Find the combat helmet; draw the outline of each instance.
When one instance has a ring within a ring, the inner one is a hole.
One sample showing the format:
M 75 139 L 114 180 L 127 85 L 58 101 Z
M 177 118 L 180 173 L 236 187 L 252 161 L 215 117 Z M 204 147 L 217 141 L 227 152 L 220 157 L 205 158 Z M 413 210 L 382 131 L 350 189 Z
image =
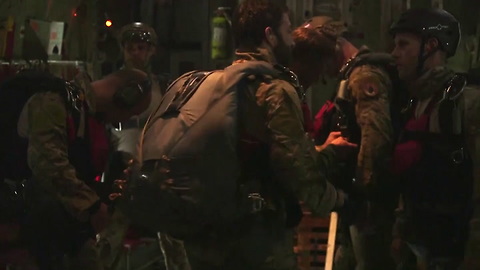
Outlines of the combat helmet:
M 422 8 L 420 9 L 410 9 L 401 14 L 400 18 L 392 25 L 389 32 L 394 36 L 398 33 L 407 32 L 417 34 L 422 38 L 423 42 L 425 42 L 427 38 L 433 37 L 437 39 L 442 50 L 446 52 L 448 58 L 454 55 L 458 46 L 461 34 L 460 25 L 454 16 L 448 12 L 442 9 L 426 8 Z
M 119 33 L 119 41 L 121 46 L 123 47 L 125 43 L 129 41 L 138 42 L 146 42 L 154 46 L 157 45 L 157 36 L 154 29 L 148 25 L 144 23 L 140 22 L 136 22 L 129 24 L 122 27 Z

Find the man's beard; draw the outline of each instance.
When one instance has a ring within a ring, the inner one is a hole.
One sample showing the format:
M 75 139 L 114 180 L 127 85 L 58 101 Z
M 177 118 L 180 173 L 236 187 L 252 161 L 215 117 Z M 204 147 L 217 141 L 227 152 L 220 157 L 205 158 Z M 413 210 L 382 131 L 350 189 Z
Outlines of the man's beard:
M 278 35 L 277 34 L 278 39 L 280 42 L 273 48 L 273 52 L 278 64 L 288 67 L 292 62 L 292 48 L 286 45 L 282 38 Z

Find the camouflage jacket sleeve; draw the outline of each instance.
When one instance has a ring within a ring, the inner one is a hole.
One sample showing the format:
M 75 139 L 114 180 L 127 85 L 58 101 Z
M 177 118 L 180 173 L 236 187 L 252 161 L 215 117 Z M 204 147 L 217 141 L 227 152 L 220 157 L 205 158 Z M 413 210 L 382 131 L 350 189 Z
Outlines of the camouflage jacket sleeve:
M 328 145 L 320 151 L 317 153 L 318 159 L 319 169 L 329 178 L 336 169 L 339 161 L 338 161 L 334 145 L 330 144 L 331 145 Z
M 285 185 L 293 188 L 299 199 L 305 203 L 310 209 L 314 213 L 318 215 L 327 215 L 334 207 L 337 201 L 337 192 L 327 180 L 325 175 L 321 170 L 321 165 L 318 161 L 318 154 L 315 149 L 313 141 L 309 138 L 308 134 L 304 132 L 302 113 L 300 104 L 300 100 L 295 89 L 287 82 L 279 80 L 274 80 L 271 84 L 262 83 L 257 91 L 257 97 L 262 97 L 267 116 L 266 121 L 267 130 L 271 144 L 271 165 L 275 174 L 275 179 L 280 181 Z
M 357 178 L 365 185 L 372 184 L 379 180 L 378 170 L 386 168 L 386 162 L 390 157 L 393 141 L 393 130 L 391 122 L 389 103 L 389 97 L 391 89 L 391 83 L 387 74 L 375 67 L 364 65 L 354 69 L 350 77 L 348 86 L 355 101 L 355 110 L 356 120 L 361 132 L 360 148 L 357 161 Z
M 480 186 L 480 89 L 476 89 L 467 87 L 464 93 L 465 107 L 465 122 L 467 138 L 467 146 L 473 162 L 473 208 L 473 214 L 469 224 L 468 239 L 465 254 L 466 269 L 480 269 Z
M 84 221 L 88 220 L 89 214 L 87 210 L 99 200 L 95 192 L 91 189 L 82 181 L 76 177 L 76 173 L 74 167 L 69 163 L 67 145 L 67 131 L 66 123 L 67 113 L 64 102 L 61 96 L 55 93 L 49 92 L 37 94 L 31 98 L 27 105 L 28 113 L 28 136 L 29 140 L 28 151 L 28 161 L 33 173 L 33 177 L 48 191 L 52 192 L 62 203 L 67 211 L 80 220 Z

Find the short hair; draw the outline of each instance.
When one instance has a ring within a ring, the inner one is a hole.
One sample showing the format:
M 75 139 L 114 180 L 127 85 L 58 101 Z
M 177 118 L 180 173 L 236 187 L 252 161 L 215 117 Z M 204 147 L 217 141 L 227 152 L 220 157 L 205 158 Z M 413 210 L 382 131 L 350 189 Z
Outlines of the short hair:
M 288 8 L 278 0 L 243 0 L 237 7 L 234 12 L 232 20 L 232 26 L 235 43 L 237 47 L 252 48 L 258 47 L 261 44 L 265 37 L 265 28 L 270 27 L 277 32 L 284 14 L 288 12 Z
M 303 27 L 299 27 L 292 32 L 295 47 L 293 47 L 292 54 L 294 61 L 300 61 L 305 64 L 310 66 L 314 66 L 318 65 L 323 62 L 327 59 L 335 59 L 336 51 L 336 40 L 330 36 L 325 34 L 322 32 L 315 29 L 311 29 Z

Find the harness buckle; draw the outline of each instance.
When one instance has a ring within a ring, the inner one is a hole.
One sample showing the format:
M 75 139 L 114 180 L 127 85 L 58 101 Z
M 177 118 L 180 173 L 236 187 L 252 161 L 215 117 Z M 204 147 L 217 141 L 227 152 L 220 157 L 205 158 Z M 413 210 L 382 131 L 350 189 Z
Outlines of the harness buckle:
M 266 204 L 265 201 L 265 199 L 258 193 L 251 193 L 248 195 L 248 199 L 251 200 L 252 204 L 251 213 L 257 213 L 264 209 Z
M 117 123 L 113 125 L 115 131 L 121 131 L 123 130 L 122 125 L 122 123 L 120 122 Z
M 464 148 L 462 147 L 456 150 L 451 153 L 451 157 L 453 162 L 458 165 L 459 164 L 463 163 L 464 159 L 465 161 L 465 157 Z

